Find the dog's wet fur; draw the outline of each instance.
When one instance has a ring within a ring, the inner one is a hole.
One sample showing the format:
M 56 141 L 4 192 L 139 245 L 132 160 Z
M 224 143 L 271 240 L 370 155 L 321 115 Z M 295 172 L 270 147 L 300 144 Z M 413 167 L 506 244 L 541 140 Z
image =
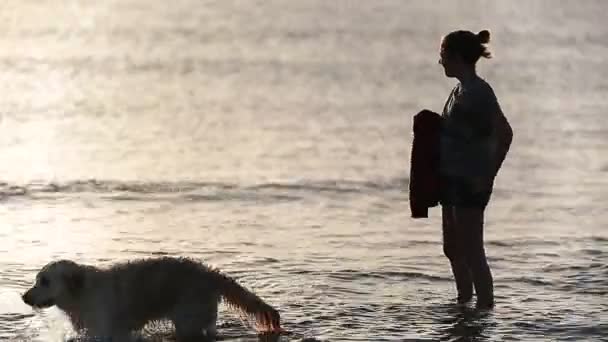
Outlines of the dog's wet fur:
M 57 307 L 69 317 L 75 330 L 83 332 L 88 336 L 93 336 L 117 342 L 128 341 L 132 333 L 141 329 L 149 322 L 159 320 L 169 320 L 174 323 L 177 342 L 186 342 L 215 337 L 218 305 L 222 300 L 234 310 L 253 319 L 259 333 L 281 333 L 279 312 L 228 276 L 215 269 L 194 260 L 185 258 L 162 257 L 136 260 L 103 268 L 80 264 L 67 260 L 54 261 L 43 267 L 36 276 L 36 283 L 22 297 L 25 303 L 35 308 Z

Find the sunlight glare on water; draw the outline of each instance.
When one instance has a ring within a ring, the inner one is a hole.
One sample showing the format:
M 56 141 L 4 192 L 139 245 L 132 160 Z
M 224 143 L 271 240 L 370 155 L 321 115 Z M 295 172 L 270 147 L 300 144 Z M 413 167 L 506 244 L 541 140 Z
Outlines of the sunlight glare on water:
M 60 341 L 73 334 L 65 317 L 55 309 L 32 311 L 20 298 L 44 263 L 61 258 L 102 266 L 127 259 L 163 255 L 190 256 L 219 267 L 277 308 L 289 333 L 280 340 L 367 341 L 596 341 L 607 340 L 608 225 L 608 142 L 606 57 L 608 53 L 605 1 L 438 2 L 383 0 L 370 2 L 334 1 L 113 1 L 94 2 L 45 0 L 41 1 L 9 1 L 0 11 L 1 114 L 0 155 L 0 338 L 12 341 Z M 412 115 L 422 108 L 440 111 L 455 81 L 445 78 L 437 61 L 440 36 L 458 28 L 492 31 L 493 59 L 480 62 L 479 72 L 491 83 L 515 132 L 513 147 L 499 175 L 487 215 L 486 248 L 495 278 L 496 309 L 488 314 L 454 307 L 455 291 L 447 259 L 442 252 L 439 208 L 432 208 L 428 219 L 411 220 L 407 193 Z M 254 342 L 259 337 L 223 306 L 219 318 L 219 334 L 229 340 Z M 146 338 L 164 337 L 152 327 Z

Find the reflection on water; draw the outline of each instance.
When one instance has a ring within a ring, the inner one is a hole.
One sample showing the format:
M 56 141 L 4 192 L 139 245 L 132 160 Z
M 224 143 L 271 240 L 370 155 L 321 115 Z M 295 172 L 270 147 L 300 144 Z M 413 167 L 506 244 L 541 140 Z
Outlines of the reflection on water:
M 11 341 L 63 341 L 72 332 L 56 309 L 33 312 L 18 298 L 43 264 L 60 257 L 100 265 L 132 258 L 159 255 L 188 255 L 222 268 L 278 308 L 290 333 L 279 340 L 380 341 L 464 341 L 599 340 L 608 336 L 606 295 L 608 286 L 608 177 L 608 131 L 605 62 L 608 51 L 605 1 L 557 2 L 547 0 L 507 2 L 461 1 L 457 3 L 385 0 L 371 2 L 276 0 L 260 2 L 141 1 L 135 0 L 93 2 L 40 0 L 7 3 L 0 12 L 0 63 L 2 70 L 0 109 L 0 338 Z M 514 146 L 497 181 L 486 222 L 487 252 L 495 278 L 497 308 L 484 314 L 451 305 L 455 296 L 447 259 L 442 255 L 439 210 L 432 208 L 429 220 L 411 220 L 406 192 L 412 115 L 422 108 L 440 110 L 454 82 L 445 78 L 436 62 L 440 35 L 459 27 L 491 30 L 494 58 L 478 66 L 494 88 L 515 130 Z M 237 316 L 222 307 L 219 322 L 221 336 L 233 341 L 258 341 L 256 334 L 241 323 Z M 164 331 L 152 330 L 147 337 L 164 339 Z
M 487 341 L 488 337 L 492 335 L 492 329 L 497 324 L 493 318 L 493 313 L 490 311 L 480 311 L 465 307 L 451 306 L 445 310 L 445 315 L 439 315 L 438 321 L 439 325 L 445 325 L 446 327 L 438 331 L 440 335 L 440 341 Z

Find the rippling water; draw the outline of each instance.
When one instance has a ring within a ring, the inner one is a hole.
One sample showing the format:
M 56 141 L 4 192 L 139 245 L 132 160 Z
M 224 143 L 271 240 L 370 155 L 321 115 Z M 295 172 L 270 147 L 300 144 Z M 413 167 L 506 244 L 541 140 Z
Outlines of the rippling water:
M 1 117 L 0 152 L 0 338 L 15 341 L 58 341 L 71 333 L 64 317 L 53 309 L 34 313 L 19 298 L 42 265 L 59 257 L 101 265 L 131 258 L 158 255 L 187 255 L 220 267 L 278 308 L 290 333 L 281 340 L 381 341 L 386 340 L 437 341 L 608 341 L 608 121 L 604 118 L 608 109 L 606 2 L 594 1 L 440 2 L 382 0 L 370 2 L 341 1 L 97 1 L 8 1 L 0 12 Z M 488 314 L 452 306 L 455 293 L 447 260 L 442 256 L 439 211 L 434 208 L 429 219 L 411 220 L 406 197 L 412 115 L 423 106 L 439 111 L 454 81 L 445 79 L 436 63 L 439 36 L 457 27 L 492 30 L 495 59 L 481 62 L 480 71 L 493 85 L 515 131 L 515 140 L 487 214 L 487 250 L 495 278 L 497 308 Z M 254 341 L 258 338 L 232 314 L 222 309 L 219 332 L 229 340 Z M 162 327 L 150 327 L 149 337 L 159 336 Z

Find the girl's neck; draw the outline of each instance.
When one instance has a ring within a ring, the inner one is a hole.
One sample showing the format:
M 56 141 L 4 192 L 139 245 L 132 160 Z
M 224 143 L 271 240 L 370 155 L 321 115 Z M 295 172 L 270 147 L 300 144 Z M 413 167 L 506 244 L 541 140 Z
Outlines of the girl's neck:
M 461 84 L 465 85 L 470 83 L 478 78 L 478 76 L 474 68 L 470 68 L 472 69 L 465 69 L 457 78 L 460 82 Z

